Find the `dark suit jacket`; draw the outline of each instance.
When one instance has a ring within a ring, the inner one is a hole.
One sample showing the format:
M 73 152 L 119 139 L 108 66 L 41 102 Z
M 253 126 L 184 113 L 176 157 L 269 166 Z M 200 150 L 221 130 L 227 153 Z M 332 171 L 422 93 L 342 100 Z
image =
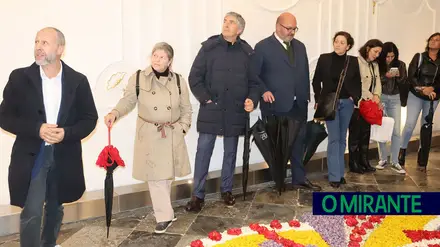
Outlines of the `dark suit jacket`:
M 252 60 L 252 65 L 256 72 L 262 89 L 262 93 L 269 91 L 274 95 L 275 99 L 274 103 L 270 104 L 261 100 L 261 110 L 263 115 L 268 112 L 284 113 L 290 111 L 294 103 L 294 96 L 296 96 L 297 102 L 301 106 L 306 108 L 310 97 L 310 90 L 309 67 L 306 49 L 303 43 L 295 39 L 290 42 L 294 52 L 294 62 L 290 63 L 285 49 L 273 34 L 272 35 L 256 44 L 255 49 L 255 54 Z
M 328 94 L 332 92 L 336 92 L 337 85 L 332 79 L 331 64 L 332 66 L 332 53 L 326 53 L 320 55 L 317 63 L 312 84 L 313 86 L 315 101 L 317 103 L 319 98 Z M 356 106 L 361 96 L 361 80 L 358 60 L 356 57 L 348 55 L 349 59 L 349 63 L 344 81 L 343 86 L 352 98 Z
M 9 185 L 11 205 L 23 207 L 26 199 L 31 178 L 31 173 L 41 146 L 44 142 L 39 135 L 40 126 L 46 122 L 45 110 L 43 101 L 42 82 L 38 65 L 34 63 L 30 67 L 20 68 L 12 71 L 3 93 L 3 100 L 0 106 L 0 127 L 16 136 L 11 155 L 11 161 L 9 169 Z M 81 140 L 89 135 L 95 128 L 98 116 L 88 80 L 84 75 L 75 71 L 63 62 L 62 87 L 62 96 L 57 125 L 64 128 L 65 136 L 62 142 L 54 145 L 54 154 L 60 203 L 66 203 L 78 200 L 85 191 L 85 185 L 83 169 Z

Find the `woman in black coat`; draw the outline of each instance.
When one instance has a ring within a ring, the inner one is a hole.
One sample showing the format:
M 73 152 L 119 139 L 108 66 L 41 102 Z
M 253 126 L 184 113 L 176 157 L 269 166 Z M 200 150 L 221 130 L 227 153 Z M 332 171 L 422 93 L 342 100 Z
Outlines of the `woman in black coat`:
M 421 112 L 422 114 L 421 122 L 426 123 L 425 118 L 429 112 L 431 101 L 433 102 L 433 111 L 435 111 L 439 103 L 440 95 L 440 73 L 439 69 L 440 63 L 440 33 L 437 32 L 431 35 L 428 39 L 425 51 L 426 52 L 415 54 L 409 65 L 408 72 L 408 78 L 410 85 L 410 91 L 408 95 L 407 106 L 407 117 L 404 128 L 402 132 L 402 139 L 401 148 L 399 154 L 399 163 L 403 168 L 405 164 L 406 148 L 411 137 L 419 116 Z M 418 166 L 421 171 L 426 172 L 427 160 L 426 158 L 424 159 L 418 159 Z
M 346 183 L 344 176 L 345 168 L 344 157 L 346 146 L 346 141 L 347 131 L 354 108 L 361 96 L 361 81 L 358 62 L 357 58 L 346 54 L 353 46 L 354 40 L 350 34 L 342 31 L 336 33 L 333 39 L 334 52 L 323 54 L 319 58 L 312 83 L 315 96 L 315 110 L 319 106 L 320 102 L 324 102 L 327 96 L 337 91 L 338 83 L 343 83 L 336 102 L 336 112 L 334 120 L 327 120 L 326 124 L 328 132 L 328 141 L 327 154 L 329 181 L 331 186 L 336 187 Z M 342 73 L 345 69 L 346 73 Z

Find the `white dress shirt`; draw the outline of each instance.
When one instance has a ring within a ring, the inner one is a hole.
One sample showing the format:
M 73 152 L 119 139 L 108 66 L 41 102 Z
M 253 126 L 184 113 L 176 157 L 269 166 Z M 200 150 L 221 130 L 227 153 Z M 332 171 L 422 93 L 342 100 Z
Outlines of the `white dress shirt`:
M 42 67 L 40 65 L 40 75 L 42 80 L 42 84 L 43 98 L 46 116 L 46 123 L 51 124 L 57 124 L 58 115 L 61 102 L 62 90 L 62 64 L 60 70 L 56 77 L 48 78 L 45 73 Z M 46 143 L 45 145 L 51 145 Z
M 281 38 L 274 32 L 274 35 L 278 41 L 282 44 L 282 45 L 287 51 L 287 46 Z

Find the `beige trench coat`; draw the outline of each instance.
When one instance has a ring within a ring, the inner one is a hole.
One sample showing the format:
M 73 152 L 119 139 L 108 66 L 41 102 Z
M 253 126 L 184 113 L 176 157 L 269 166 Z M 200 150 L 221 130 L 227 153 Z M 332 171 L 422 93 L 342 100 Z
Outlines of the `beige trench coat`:
M 378 63 L 376 62 L 373 63 L 374 73 L 376 77 L 376 81 L 375 86 L 372 93 L 370 90 L 371 83 L 372 81 L 371 74 L 368 62 L 361 56 L 359 54 L 358 59 L 360 72 L 362 84 L 362 99 L 367 100 L 372 99 L 374 95 L 376 95 L 380 97 L 382 92 L 382 84 L 380 79 L 380 75 Z
M 123 96 L 112 111 L 118 119 L 127 114 L 138 104 L 138 112 L 134 150 L 133 178 L 143 181 L 172 180 L 176 177 L 182 177 L 191 173 L 189 158 L 184 137 L 191 125 L 192 112 L 192 108 L 189 97 L 189 92 L 186 80 L 180 77 L 181 96 L 179 92 L 176 79 L 176 74 L 172 73 L 167 77 L 160 77 L 158 80 L 150 66 L 147 69 L 140 72 L 139 83 L 140 88 L 139 93 L 139 98 L 136 97 L 136 73 L 131 76 Z M 173 124 L 164 127 L 166 136 L 164 139 L 158 130 L 158 126 L 168 122 Z

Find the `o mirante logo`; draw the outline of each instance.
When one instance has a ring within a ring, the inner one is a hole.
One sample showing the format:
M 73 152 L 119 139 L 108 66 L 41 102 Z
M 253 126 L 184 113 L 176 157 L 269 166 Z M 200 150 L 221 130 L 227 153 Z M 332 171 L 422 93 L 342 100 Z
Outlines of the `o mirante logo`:
M 440 197 L 440 193 L 432 192 L 419 192 L 415 193 L 401 192 L 340 192 L 313 192 L 313 214 L 318 215 L 440 215 L 440 202 L 436 201 Z

